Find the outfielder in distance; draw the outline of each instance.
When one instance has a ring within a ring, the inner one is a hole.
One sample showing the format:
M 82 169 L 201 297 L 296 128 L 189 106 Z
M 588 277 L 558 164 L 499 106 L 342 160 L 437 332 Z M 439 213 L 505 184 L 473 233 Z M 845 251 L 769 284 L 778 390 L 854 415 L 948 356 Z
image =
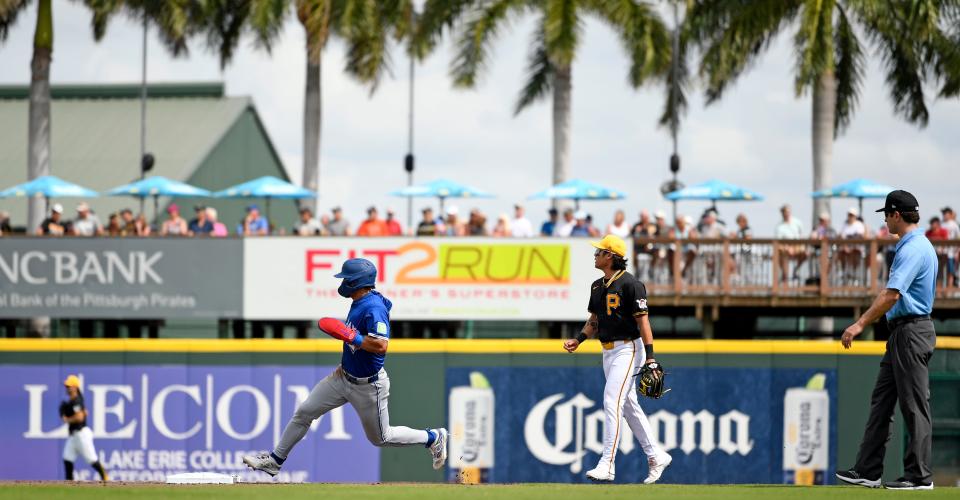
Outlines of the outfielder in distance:
M 74 464 L 78 456 L 83 458 L 92 468 L 98 472 L 102 481 L 108 481 L 108 476 L 99 460 L 94 444 L 92 431 L 86 424 L 87 413 L 80 387 L 80 380 L 78 376 L 71 374 L 65 379 L 64 384 L 69 399 L 62 402 L 59 408 L 61 419 L 67 424 L 69 435 L 63 451 L 63 461 L 65 469 L 65 480 L 74 480 Z
M 367 259 L 355 258 L 346 261 L 335 277 L 343 280 L 338 290 L 339 295 L 352 300 L 346 324 L 333 318 L 324 318 L 319 321 L 319 328 L 332 337 L 344 342 L 341 364 L 334 372 L 319 382 L 296 411 L 284 430 L 279 442 L 271 453 L 243 457 L 243 462 L 253 469 L 276 475 L 294 446 L 303 439 L 313 421 L 330 411 L 349 402 L 355 408 L 369 441 L 377 447 L 389 446 L 393 447 L 423 445 L 431 452 L 434 469 L 440 470 L 446 462 L 448 431 L 444 428 L 418 430 L 401 426 L 390 426 L 388 412 L 390 381 L 383 366 L 390 336 L 389 312 L 393 304 L 374 289 L 378 269 Z
M 615 480 L 615 461 L 621 434 L 621 421 L 625 419 L 648 459 L 649 472 L 644 484 L 655 483 L 672 461 L 672 457 L 655 444 L 650 424 L 639 404 L 634 381 L 643 367 L 644 371 L 660 371 L 658 380 L 662 380 L 662 371 L 654 358 L 652 330 L 649 323 L 645 286 L 626 270 L 626 246 L 623 240 L 614 235 L 607 235 L 600 241 L 591 243 L 596 249 L 594 266 L 605 274 L 592 284 L 588 309 L 590 316 L 577 338 L 565 341 L 563 348 L 572 353 L 587 339 L 596 336 L 603 345 L 602 359 L 605 381 L 603 404 L 605 419 L 603 451 L 597 466 L 585 474 L 590 480 L 608 482 Z

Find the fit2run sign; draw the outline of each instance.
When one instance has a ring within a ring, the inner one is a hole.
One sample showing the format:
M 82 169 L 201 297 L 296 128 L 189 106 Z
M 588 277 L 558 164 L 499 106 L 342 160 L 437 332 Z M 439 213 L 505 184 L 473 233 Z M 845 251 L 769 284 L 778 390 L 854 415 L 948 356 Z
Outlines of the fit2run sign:
M 393 301 L 392 318 L 405 320 L 542 319 L 572 320 L 586 317 L 589 284 L 599 276 L 593 265 L 593 249 L 587 239 L 393 238 L 262 238 L 246 240 L 244 248 L 244 316 L 253 319 L 312 319 L 321 311 L 345 311 L 343 299 L 336 293 L 340 281 L 332 277 L 346 259 L 357 257 L 367 258 L 378 268 L 377 289 Z

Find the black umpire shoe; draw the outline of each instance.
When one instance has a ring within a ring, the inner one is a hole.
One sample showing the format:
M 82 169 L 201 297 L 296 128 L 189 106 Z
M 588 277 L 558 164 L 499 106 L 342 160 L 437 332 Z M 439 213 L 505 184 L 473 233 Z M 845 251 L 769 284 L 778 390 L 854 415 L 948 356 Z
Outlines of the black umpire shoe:
M 934 487 L 932 483 L 917 483 L 904 479 L 906 478 L 901 478 L 896 481 L 885 482 L 883 486 L 887 489 L 900 490 L 932 490 Z
M 861 476 L 856 470 L 851 469 L 849 470 L 838 470 L 836 473 L 836 477 L 843 482 L 854 485 L 858 485 L 871 488 L 879 488 L 881 484 L 880 478 L 874 479 L 869 479 Z

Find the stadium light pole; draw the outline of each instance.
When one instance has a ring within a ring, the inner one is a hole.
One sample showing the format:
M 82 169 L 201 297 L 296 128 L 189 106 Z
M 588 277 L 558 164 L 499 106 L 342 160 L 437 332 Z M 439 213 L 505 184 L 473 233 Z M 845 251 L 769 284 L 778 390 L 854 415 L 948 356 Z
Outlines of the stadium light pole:
M 670 192 L 681 189 L 682 185 L 678 182 L 677 177 L 680 167 L 680 158 L 678 152 L 678 109 L 677 111 L 679 87 L 678 83 L 679 67 L 679 36 L 680 26 L 678 10 L 678 3 L 676 0 L 672 2 L 674 26 L 672 42 L 671 81 L 670 98 L 671 112 L 670 123 L 670 127 L 672 142 L 672 154 L 670 158 L 670 168 L 672 175 L 672 180 L 670 184 Z M 672 200 L 672 212 L 673 220 L 675 223 L 677 216 L 677 200 Z
M 408 84 L 409 88 L 408 108 L 408 151 L 404 160 L 404 168 L 407 173 L 408 187 L 413 185 L 413 174 L 415 166 L 414 151 L 414 90 L 415 80 L 414 76 L 415 66 L 415 61 L 412 52 L 409 56 L 409 80 Z M 412 231 L 412 196 L 408 196 L 407 207 L 407 230 Z
M 147 90 L 146 86 L 147 70 L 147 33 L 148 29 L 146 8 L 144 9 L 143 16 L 142 51 L 142 74 L 140 100 L 140 180 L 145 179 L 144 161 L 146 150 L 145 144 L 146 140 L 146 96 Z M 145 205 L 145 197 L 140 196 L 140 214 L 143 214 Z

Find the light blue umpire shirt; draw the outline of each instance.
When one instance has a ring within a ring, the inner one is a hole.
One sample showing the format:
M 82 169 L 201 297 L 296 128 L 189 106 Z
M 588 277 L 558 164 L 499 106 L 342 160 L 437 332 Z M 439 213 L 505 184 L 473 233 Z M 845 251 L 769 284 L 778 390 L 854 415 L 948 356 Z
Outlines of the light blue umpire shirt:
M 933 306 L 938 268 L 938 260 L 933 246 L 924 234 L 923 230 L 919 228 L 902 237 L 896 246 L 896 251 L 886 288 L 898 290 L 901 297 L 885 315 L 888 320 L 910 315 L 930 315 Z

